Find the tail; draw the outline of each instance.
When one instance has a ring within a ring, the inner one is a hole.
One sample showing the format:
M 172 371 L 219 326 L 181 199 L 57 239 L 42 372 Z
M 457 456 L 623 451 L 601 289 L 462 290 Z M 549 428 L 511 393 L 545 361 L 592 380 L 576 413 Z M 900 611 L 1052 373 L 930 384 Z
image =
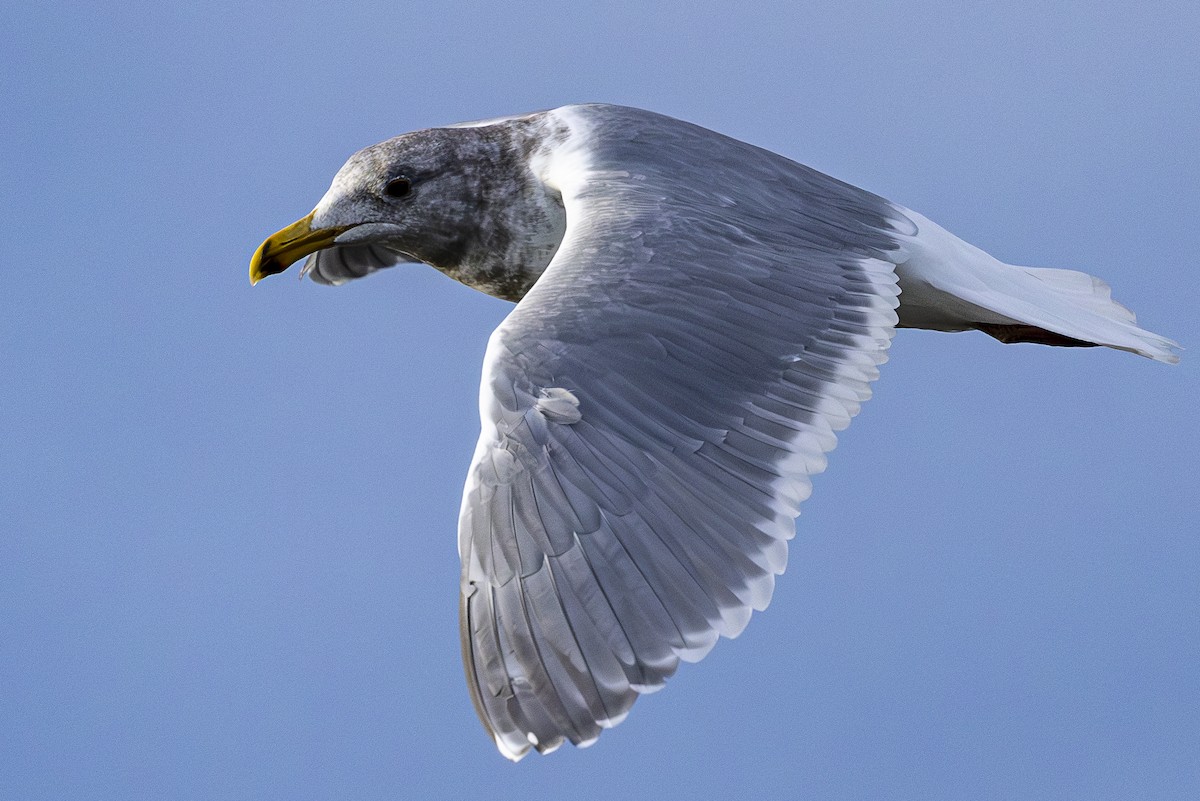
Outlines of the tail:
M 1131 352 L 1165 363 L 1179 362 L 1179 344 L 1137 326 L 1134 313 L 1112 299 L 1110 287 L 1102 280 L 1078 271 L 1024 267 L 1005 264 L 958 238 L 921 215 L 906 209 L 897 209 L 918 228 L 914 235 L 900 237 L 904 249 L 896 269 L 900 288 L 899 326 L 948 331 L 978 329 L 1004 342 L 1035 342 L 1049 345 L 1083 347 L 1102 346 Z

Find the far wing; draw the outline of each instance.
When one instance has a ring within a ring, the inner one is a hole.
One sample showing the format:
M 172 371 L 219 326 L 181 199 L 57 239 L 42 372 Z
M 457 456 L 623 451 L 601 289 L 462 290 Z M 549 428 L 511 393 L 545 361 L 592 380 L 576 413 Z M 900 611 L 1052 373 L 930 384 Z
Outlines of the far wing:
M 565 739 L 585 745 L 624 717 L 639 693 L 659 688 L 680 663 L 704 657 L 720 635 L 734 637 L 770 599 L 775 574 L 782 573 L 798 507 L 836 438 L 867 397 L 896 325 L 893 224 L 887 202 L 758 149 L 689 125 L 634 110 L 584 107 L 563 116 L 573 142 L 586 145 L 546 173 L 562 190 L 568 221 L 567 236 L 547 272 L 490 339 L 481 392 L 482 432 L 468 478 L 459 526 L 463 574 L 461 617 L 465 667 L 478 712 L 504 754 L 516 760 L 532 747 L 550 751 Z
M 354 244 L 350 245 L 339 245 L 318 251 L 307 258 L 300 277 L 308 276 L 316 283 L 337 286 L 351 280 L 363 277 L 378 270 L 404 263 L 409 263 L 414 261 L 411 257 L 376 244 Z

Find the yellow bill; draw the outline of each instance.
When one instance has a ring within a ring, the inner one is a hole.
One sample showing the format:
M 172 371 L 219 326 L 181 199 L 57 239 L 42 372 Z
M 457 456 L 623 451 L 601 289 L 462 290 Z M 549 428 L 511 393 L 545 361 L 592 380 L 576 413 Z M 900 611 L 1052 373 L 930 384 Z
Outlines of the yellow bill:
M 312 227 L 313 213 L 290 225 L 267 238 L 255 252 L 250 263 L 249 274 L 251 285 L 255 284 L 266 276 L 283 272 L 296 261 L 322 249 L 332 246 L 337 237 L 353 226 L 343 226 L 316 229 Z

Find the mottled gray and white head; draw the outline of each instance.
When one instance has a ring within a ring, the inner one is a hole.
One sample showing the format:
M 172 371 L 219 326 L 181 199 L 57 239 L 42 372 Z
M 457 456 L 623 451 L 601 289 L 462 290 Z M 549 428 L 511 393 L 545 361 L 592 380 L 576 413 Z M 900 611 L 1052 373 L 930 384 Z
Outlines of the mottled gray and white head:
M 313 254 L 304 271 L 316 281 L 335 284 L 399 262 L 424 261 L 469 286 L 504 299 L 519 300 L 546 267 L 562 239 L 565 221 L 561 199 L 534 174 L 538 151 L 547 145 L 544 115 L 536 115 L 476 125 L 431 129 L 405 134 L 361 150 L 350 157 L 311 214 L 268 238 L 255 253 L 250 268 L 250 282 L 281 272 L 301 258 Z

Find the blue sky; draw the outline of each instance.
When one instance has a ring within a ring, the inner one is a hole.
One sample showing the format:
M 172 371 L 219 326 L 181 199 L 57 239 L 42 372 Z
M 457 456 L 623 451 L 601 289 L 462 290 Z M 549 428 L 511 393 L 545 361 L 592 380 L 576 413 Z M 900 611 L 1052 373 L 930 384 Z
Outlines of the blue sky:
M 1196 220 L 1200 217 L 1200 60 L 1194 45 L 1200 13 L 1182 4 L 824 2 L 745 5 L 388 3 L 210 3 L 191 10 L 153 4 L 44 3 L 14 11 L 0 36 L 0 206 L 5 222 L 0 301 L 0 527 L 0 799 L 658 798 L 1009 799 L 1195 798 L 1200 792 L 1200 514 L 1197 510 Z M 1174 369 L 1122 353 L 1001 345 L 980 334 L 899 333 L 873 399 L 846 434 L 806 506 L 774 604 L 739 637 L 681 673 L 595 746 L 507 764 L 476 723 L 458 663 L 455 525 L 462 482 L 477 433 L 476 389 L 484 342 L 509 307 L 414 265 L 333 290 L 282 276 L 249 288 L 246 263 L 262 238 L 309 211 L 351 151 L 409 129 L 591 100 L 625 103 L 675 115 L 770 148 L 914 208 L 1007 262 L 1084 269 L 1106 278 L 1146 326 L 1192 347 Z

